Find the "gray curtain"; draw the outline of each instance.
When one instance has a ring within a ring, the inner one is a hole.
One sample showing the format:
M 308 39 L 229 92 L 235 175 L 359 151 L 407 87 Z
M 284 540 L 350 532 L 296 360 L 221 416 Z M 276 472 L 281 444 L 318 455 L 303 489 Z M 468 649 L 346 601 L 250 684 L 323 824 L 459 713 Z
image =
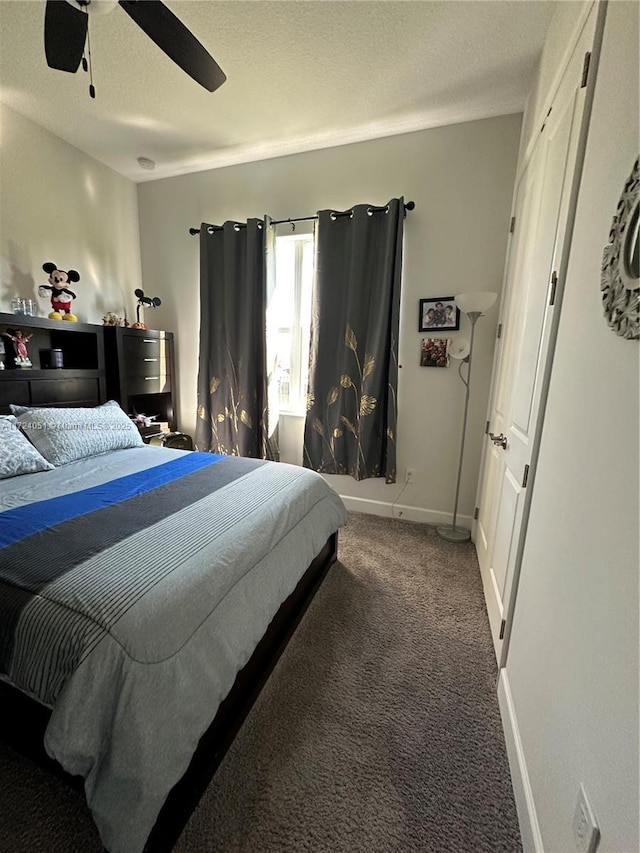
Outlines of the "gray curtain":
M 265 313 L 266 296 L 265 273 L 265 230 L 263 220 L 251 219 L 246 223 L 227 222 L 222 226 L 213 226 L 203 223 L 200 232 L 200 286 L 201 320 L 198 383 L 198 403 L 196 433 L 196 446 L 200 450 L 233 455 L 263 458 L 266 452 L 266 418 Z
M 304 465 L 320 472 L 332 474 L 349 474 L 358 480 L 383 476 L 389 484 L 396 480 L 397 359 L 404 208 L 404 199 L 391 199 L 385 209 L 362 204 L 342 213 L 326 210 L 318 213 L 309 384 L 304 445 Z

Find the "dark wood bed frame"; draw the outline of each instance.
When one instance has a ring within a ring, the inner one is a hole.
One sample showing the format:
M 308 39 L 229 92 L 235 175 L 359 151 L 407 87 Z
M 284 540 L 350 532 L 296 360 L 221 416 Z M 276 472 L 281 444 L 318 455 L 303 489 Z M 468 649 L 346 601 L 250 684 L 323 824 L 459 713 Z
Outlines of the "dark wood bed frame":
M 146 843 L 145 853 L 170 853 L 187 822 L 272 671 L 329 569 L 337 558 L 337 533 L 331 536 L 306 571 L 290 596 L 283 602 L 246 665 L 240 670 L 231 690 L 219 707 L 211 724 L 201 738 L 188 769 L 169 794 Z M 0 739 L 78 789 L 83 791 L 83 778 L 68 775 L 58 763 L 46 754 L 43 744 L 44 733 L 51 713 L 47 708 L 6 683 L 0 680 L 0 704 L 3 720 L 0 726 Z
M 231 690 L 219 707 L 211 724 L 202 737 L 188 769 L 169 794 L 147 841 L 144 853 L 167 853 L 171 851 L 188 820 L 330 567 L 337 558 L 337 534 L 333 534 L 305 572 L 292 594 L 283 602 L 246 665 L 238 674 Z M 34 370 L 0 370 L 0 412 L 9 412 L 9 403 L 62 406 L 95 405 L 106 400 L 104 341 L 104 327 L 0 314 L 0 335 L 10 326 L 16 325 L 33 333 Z M 51 711 L 0 679 L 0 738 L 76 788 L 83 790 L 83 778 L 68 775 L 44 750 L 43 739 Z M 66 370 L 42 369 L 38 359 L 39 347 L 58 347 L 63 348 Z

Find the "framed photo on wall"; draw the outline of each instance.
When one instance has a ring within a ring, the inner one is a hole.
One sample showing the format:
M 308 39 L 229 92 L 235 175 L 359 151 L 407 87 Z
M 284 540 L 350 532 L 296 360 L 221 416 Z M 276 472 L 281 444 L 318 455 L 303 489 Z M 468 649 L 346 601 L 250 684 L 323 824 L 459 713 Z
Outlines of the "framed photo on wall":
M 443 330 L 450 331 L 460 330 L 460 311 L 455 304 L 454 297 L 449 297 L 441 297 L 420 299 L 419 308 L 419 332 L 430 332 Z
M 430 367 L 449 367 L 449 353 L 450 339 L 430 338 L 426 338 L 422 340 L 421 353 L 421 358 L 420 362 L 421 366 Z

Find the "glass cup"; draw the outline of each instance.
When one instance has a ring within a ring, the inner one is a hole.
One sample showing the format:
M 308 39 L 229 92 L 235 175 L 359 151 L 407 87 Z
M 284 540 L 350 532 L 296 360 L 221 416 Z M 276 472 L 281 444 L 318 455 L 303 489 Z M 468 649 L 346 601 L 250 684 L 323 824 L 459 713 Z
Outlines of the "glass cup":
M 25 306 L 25 300 L 19 297 L 14 297 L 11 302 L 12 308 L 12 313 L 18 315 L 23 315 L 26 313 Z

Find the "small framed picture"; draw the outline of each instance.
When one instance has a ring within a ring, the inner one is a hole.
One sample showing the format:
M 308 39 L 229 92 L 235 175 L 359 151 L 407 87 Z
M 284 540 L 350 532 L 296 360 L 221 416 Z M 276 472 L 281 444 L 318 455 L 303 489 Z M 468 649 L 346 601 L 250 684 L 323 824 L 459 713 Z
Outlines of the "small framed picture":
M 427 367 L 449 367 L 449 351 L 450 339 L 429 338 L 425 338 L 422 342 L 420 365 Z
M 446 297 L 430 298 L 420 299 L 419 308 L 419 332 L 426 332 L 436 330 L 448 330 L 455 331 L 460 329 L 460 311 L 455 304 L 454 297 Z

